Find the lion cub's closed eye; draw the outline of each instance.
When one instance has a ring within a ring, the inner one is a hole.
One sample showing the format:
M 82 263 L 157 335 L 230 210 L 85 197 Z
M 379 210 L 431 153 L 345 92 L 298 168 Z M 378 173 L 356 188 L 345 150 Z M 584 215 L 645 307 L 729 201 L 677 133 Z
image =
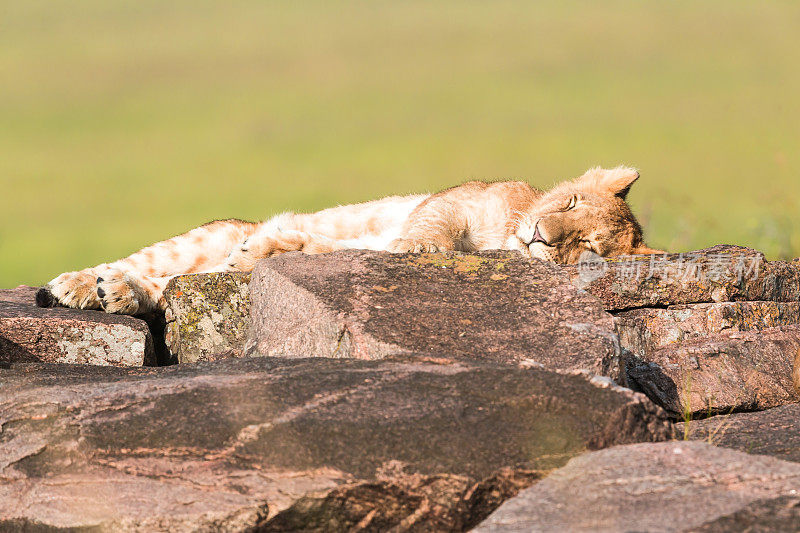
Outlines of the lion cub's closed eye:
M 492 249 L 518 250 L 526 256 L 561 263 L 575 263 L 587 249 L 604 256 L 658 252 L 645 246 L 640 227 L 625 200 L 632 185 L 639 177 L 637 170 L 626 167 L 610 169 L 593 168 L 577 179 L 565 182 L 545 193 L 522 181 L 484 182 L 474 181 L 433 194 L 395 196 L 359 204 L 340 206 L 309 214 L 284 213 L 259 224 L 233 219 L 213 222 L 139 251 L 126 258 L 80 271 L 61 274 L 48 284 L 47 289 L 58 302 L 69 307 L 96 309 L 125 314 L 140 314 L 164 307 L 163 290 L 171 277 L 187 273 L 252 270 L 256 260 L 289 251 L 320 253 L 349 248 L 357 248 L 397 252 L 476 251 Z
M 567 206 L 566 210 L 570 210 L 576 207 L 578 203 L 580 200 L 580 196 L 578 195 L 574 195 L 570 198 L 570 202 Z

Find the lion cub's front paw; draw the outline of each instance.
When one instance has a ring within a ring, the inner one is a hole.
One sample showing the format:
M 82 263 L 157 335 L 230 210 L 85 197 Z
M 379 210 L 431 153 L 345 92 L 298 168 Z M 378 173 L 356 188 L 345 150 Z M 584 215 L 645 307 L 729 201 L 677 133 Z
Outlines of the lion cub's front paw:
M 255 236 L 248 239 L 230 253 L 226 260 L 227 267 L 234 271 L 251 272 L 258 260 L 289 251 L 303 251 L 310 240 L 309 234 L 294 230 L 275 231 L 271 236 Z
M 227 268 L 232 271 L 241 272 L 248 272 L 252 271 L 257 260 L 268 256 L 263 254 L 259 247 L 252 247 L 246 240 L 242 245 L 229 254 L 225 261 Z
M 433 253 L 448 250 L 452 248 L 432 242 L 414 239 L 404 239 L 400 238 L 391 242 L 387 250 L 394 253 Z
M 102 309 L 109 313 L 135 315 L 143 308 L 148 296 L 144 290 L 136 280 L 124 272 L 117 270 L 109 270 L 104 272 L 97 279 L 96 293 Z
M 86 269 L 80 271 L 63 273 L 48 283 L 45 288 L 49 291 L 58 303 L 68 307 L 80 309 L 100 309 L 101 302 L 97 295 L 97 279 L 98 275 L 95 269 Z

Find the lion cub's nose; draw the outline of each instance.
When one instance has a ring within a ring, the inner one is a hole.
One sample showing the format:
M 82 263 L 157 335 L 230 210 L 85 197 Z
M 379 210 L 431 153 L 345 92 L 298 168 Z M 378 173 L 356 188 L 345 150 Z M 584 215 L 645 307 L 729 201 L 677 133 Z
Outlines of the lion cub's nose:
M 529 244 L 540 242 L 548 246 L 550 245 L 548 241 L 542 236 L 539 230 L 538 223 L 535 227 L 533 236 L 531 241 Z
M 549 242 L 544 237 L 539 230 L 538 221 L 531 232 L 530 226 L 517 234 L 517 238 L 526 246 L 530 246 L 534 243 L 542 243 L 546 245 L 546 246 L 550 246 Z

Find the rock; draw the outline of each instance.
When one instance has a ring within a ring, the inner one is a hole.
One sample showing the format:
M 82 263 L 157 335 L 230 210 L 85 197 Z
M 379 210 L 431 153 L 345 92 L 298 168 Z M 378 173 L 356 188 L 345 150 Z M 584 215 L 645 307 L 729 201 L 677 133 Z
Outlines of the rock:
M 337 530 L 372 524 L 374 530 L 396 525 L 405 530 L 460 529 L 481 521 L 498 503 L 539 477 L 539 471 L 557 467 L 584 450 L 625 443 L 671 439 L 673 429 L 663 412 L 641 395 L 584 373 L 559 373 L 504 364 L 405 356 L 381 361 L 249 358 L 147 369 L 123 369 L 62 365 L 24 364 L 5 369 L 0 394 L 0 529 L 9 524 L 42 527 L 94 527 L 106 530 L 237 531 L 257 525 L 265 529 Z
M 476 525 L 503 502 L 542 477 L 542 472 L 506 469 L 478 483 L 472 483 L 467 477 L 447 475 L 432 476 L 410 475 L 398 475 L 373 483 L 355 483 L 336 488 L 323 497 L 303 497 L 295 504 L 275 517 L 262 520 L 251 530 L 261 532 L 281 532 L 292 531 L 315 532 L 364 530 L 375 531 L 465 531 Z
M 534 531 L 659 531 L 689 531 L 726 516 L 745 510 L 756 501 L 795 494 L 800 487 L 800 465 L 762 456 L 754 456 L 697 442 L 673 442 L 668 443 L 621 446 L 582 455 L 505 503 L 473 531 L 479 532 Z
M 344 358 L 379 359 L 393 353 L 411 352 L 500 361 L 523 361 L 555 369 L 588 369 L 599 374 L 617 376 L 619 347 L 612 320 L 596 299 L 575 289 L 556 265 L 524 259 L 515 252 L 420 254 L 395 254 L 356 250 L 350 250 L 313 256 L 290 252 L 259 262 L 252 274 L 251 291 L 253 329 L 247 352 L 288 358 L 311 356 Z
M 645 307 L 662 307 L 671 305 L 735 301 L 768 301 L 795 302 L 800 300 L 800 266 L 794 262 L 767 262 L 761 253 L 751 249 L 733 246 L 716 246 L 711 248 L 688 253 L 614 258 L 605 261 L 598 256 L 579 265 L 564 267 L 576 287 L 585 290 L 602 300 L 607 310 L 624 310 Z
M 186 363 L 232 357 L 241 357 L 243 346 L 249 334 L 250 325 L 249 310 L 250 305 L 248 285 L 250 274 L 229 272 L 179 276 L 170 280 L 164 294 L 167 303 L 166 318 L 166 342 L 170 352 L 180 363 Z
M 800 404 L 792 404 L 758 412 L 736 413 L 676 424 L 678 433 L 688 439 L 705 441 L 713 444 L 754 454 L 765 455 L 788 461 L 800 462 Z
M 672 306 L 668 308 L 649 308 L 626 311 L 615 314 L 615 323 L 622 347 L 641 357 L 645 357 L 661 347 L 728 331 L 752 331 L 800 323 L 800 302 L 725 302 L 714 303 Z
M 94 365 L 133 366 L 156 365 L 156 356 L 151 335 L 146 322 L 132 317 L 107 314 L 103 312 L 56 308 L 45 309 L 36 306 L 37 288 L 22 286 L 15 289 L 0 290 L 0 363 L 7 364 L 14 362 L 78 363 Z
M 800 496 L 789 495 L 776 498 L 759 500 L 750 504 L 743 509 L 732 514 L 713 520 L 691 531 L 698 533 L 727 533 L 735 531 L 744 532 L 790 532 L 800 530 Z
M 11 303 L 23 305 L 35 305 L 38 288 L 24 285 L 21 285 L 13 289 L 0 289 L 0 303 Z
M 766 409 L 798 401 L 800 397 L 792 385 L 792 363 L 800 345 L 800 326 L 795 325 L 749 332 L 726 332 L 660 348 L 643 358 L 627 355 L 624 360 L 625 369 L 623 383 L 632 388 L 643 392 L 674 416 L 723 414 L 737 411 Z

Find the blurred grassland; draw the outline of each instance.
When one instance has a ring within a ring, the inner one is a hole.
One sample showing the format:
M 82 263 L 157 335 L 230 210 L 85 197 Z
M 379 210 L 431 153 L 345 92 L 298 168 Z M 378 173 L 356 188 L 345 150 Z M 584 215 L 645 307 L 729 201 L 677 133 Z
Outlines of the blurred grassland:
M 646 226 L 652 246 L 683 251 L 722 242 L 756 246 L 773 257 L 800 256 L 800 4 L 791 1 L 763 3 L 739 1 L 678 2 L 476 1 L 209 1 L 0 0 L 0 287 L 42 283 L 57 274 L 115 258 L 210 220 L 229 217 L 260 219 L 283 210 L 312 210 L 389 194 L 440 189 L 471 178 L 524 178 L 540 188 L 581 173 L 589 166 L 628 164 L 642 169 L 630 201 Z

